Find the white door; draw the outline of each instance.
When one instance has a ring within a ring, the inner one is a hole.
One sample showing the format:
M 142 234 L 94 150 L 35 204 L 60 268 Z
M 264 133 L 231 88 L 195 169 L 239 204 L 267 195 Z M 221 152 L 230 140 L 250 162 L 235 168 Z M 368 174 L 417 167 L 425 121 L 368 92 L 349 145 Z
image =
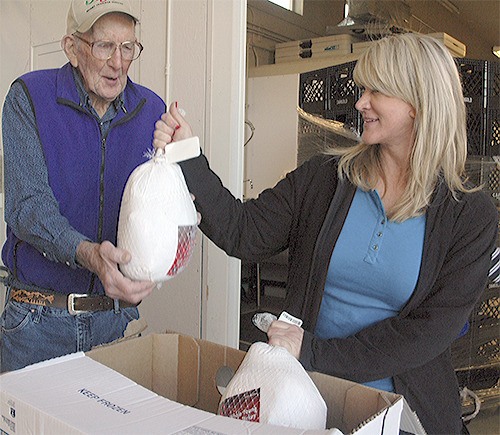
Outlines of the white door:
M 199 135 L 206 153 L 228 187 L 241 197 L 243 135 L 244 125 L 244 63 L 246 24 L 246 1 L 220 0 L 132 0 L 133 8 L 142 16 L 137 35 L 146 48 L 138 61 L 134 62 L 130 72 L 132 79 L 152 89 L 168 102 L 176 100 L 185 108 L 194 130 Z M 141 304 L 140 311 L 149 326 L 148 332 L 175 331 L 237 347 L 239 334 L 239 263 L 223 254 L 209 242 L 200 236 L 197 250 L 187 269 L 174 279 L 166 283 Z M 59 67 L 67 61 L 60 47 L 60 41 L 65 32 L 69 0 L 0 0 L 0 101 L 2 105 L 11 82 L 22 73 L 35 69 Z M 0 243 L 4 240 L 5 230 L 0 226 Z M 3 196 L 0 202 L 3 217 Z M 0 301 L 3 307 L 3 290 Z

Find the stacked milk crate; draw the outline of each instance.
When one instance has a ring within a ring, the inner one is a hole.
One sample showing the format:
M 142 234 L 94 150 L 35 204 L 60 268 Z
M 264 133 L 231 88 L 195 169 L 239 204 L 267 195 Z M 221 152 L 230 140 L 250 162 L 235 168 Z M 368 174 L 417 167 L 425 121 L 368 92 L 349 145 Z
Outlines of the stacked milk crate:
M 320 59 L 329 58 L 351 54 L 353 43 L 360 41 L 356 36 L 347 34 L 335 35 L 280 43 L 276 45 L 275 54 L 275 63 L 280 63 L 298 61 L 302 59 Z
M 467 325 L 467 332 L 454 342 L 451 349 L 452 360 L 455 368 L 460 386 L 462 390 L 462 406 L 465 421 L 471 420 L 480 409 L 498 409 L 500 401 L 500 284 L 498 280 L 498 253 L 494 254 L 490 274 L 490 281 L 475 306 L 469 318 Z M 466 171 L 472 182 L 482 188 L 491 198 L 496 207 L 500 211 L 500 159 L 496 156 L 469 156 L 466 165 Z M 497 239 L 497 246 L 500 246 L 500 239 Z
M 488 61 L 464 58 L 456 58 L 457 66 L 461 77 L 467 114 L 467 125 L 468 155 L 473 156 L 500 156 L 500 61 Z

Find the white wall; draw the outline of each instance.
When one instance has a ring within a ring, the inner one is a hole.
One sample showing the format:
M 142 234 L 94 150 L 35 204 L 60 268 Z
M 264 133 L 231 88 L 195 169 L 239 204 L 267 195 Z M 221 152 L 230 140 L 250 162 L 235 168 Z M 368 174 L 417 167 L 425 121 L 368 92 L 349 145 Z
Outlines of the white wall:
M 252 123 L 255 130 L 252 138 L 245 147 L 245 154 L 244 191 L 245 198 L 256 198 L 265 189 L 273 186 L 290 171 L 297 167 L 297 138 L 298 118 L 297 111 L 300 74 L 290 74 L 248 78 L 247 85 L 246 120 Z

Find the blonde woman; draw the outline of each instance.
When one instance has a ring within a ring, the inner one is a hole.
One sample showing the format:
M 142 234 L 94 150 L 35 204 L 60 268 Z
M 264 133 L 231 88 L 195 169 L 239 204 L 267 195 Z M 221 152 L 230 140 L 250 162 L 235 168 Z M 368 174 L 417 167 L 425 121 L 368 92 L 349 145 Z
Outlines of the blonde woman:
M 404 395 L 429 434 L 459 434 L 462 428 L 458 385 L 450 359 L 450 345 L 458 336 L 486 283 L 491 255 L 495 246 L 498 216 L 491 200 L 482 192 L 466 183 L 464 169 L 467 148 L 465 111 L 460 81 L 453 59 L 441 43 L 429 37 L 413 34 L 391 36 L 378 41 L 359 58 L 353 77 L 363 91 L 356 105 L 364 120 L 361 143 L 349 149 L 330 149 L 326 155 L 316 156 L 292 172 L 272 189 L 264 191 L 257 199 L 242 203 L 223 187 L 203 156 L 181 164 L 202 217 L 201 230 L 231 256 L 256 262 L 289 248 L 289 272 L 284 310 L 304 320 L 302 328 L 276 321 L 268 331 L 269 343 L 287 348 L 306 368 Z M 157 124 L 154 143 L 157 148 L 192 135 L 190 127 L 173 105 Z

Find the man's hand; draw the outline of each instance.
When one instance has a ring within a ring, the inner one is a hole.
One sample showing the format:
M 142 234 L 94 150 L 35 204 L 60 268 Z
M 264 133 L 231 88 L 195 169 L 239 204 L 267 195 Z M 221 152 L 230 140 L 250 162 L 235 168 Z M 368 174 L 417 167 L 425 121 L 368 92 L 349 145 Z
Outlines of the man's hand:
M 117 248 L 110 241 L 105 241 L 100 244 L 84 241 L 77 246 L 76 257 L 79 264 L 97 275 L 104 287 L 106 295 L 114 299 L 118 299 L 132 303 L 137 304 L 150 294 L 155 286 L 155 283 L 148 281 L 134 281 L 127 278 L 118 270 L 118 263 L 128 263 L 131 258 L 130 253 L 122 249 Z

